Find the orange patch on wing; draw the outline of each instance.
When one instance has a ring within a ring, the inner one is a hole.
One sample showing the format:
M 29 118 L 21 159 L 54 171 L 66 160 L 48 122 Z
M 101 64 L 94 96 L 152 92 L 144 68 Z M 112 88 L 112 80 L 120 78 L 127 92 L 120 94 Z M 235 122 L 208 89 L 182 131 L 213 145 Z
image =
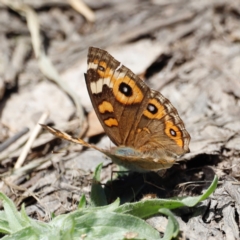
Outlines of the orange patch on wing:
M 97 71 L 100 76 L 100 78 L 111 78 L 113 74 L 113 70 L 109 67 L 107 67 L 107 63 L 103 61 L 100 61 L 100 63 L 97 59 L 93 61 L 95 62 L 93 63 L 98 64 L 98 66 Z
M 105 125 L 109 126 L 107 127 L 118 126 L 118 121 L 114 118 L 110 118 L 106 120 L 104 120 Z
M 106 62 L 102 61 L 100 61 L 99 64 L 99 66 L 103 67 L 105 70 L 107 67 L 107 66 Z
M 150 119 L 160 119 L 166 115 L 166 113 L 163 105 L 159 103 L 160 102 L 156 100 L 158 99 L 150 99 L 148 103 L 149 104 L 151 104 L 155 106 L 157 110 L 157 112 L 156 113 L 152 113 L 147 109 L 144 110 L 143 115 Z
M 138 103 L 141 103 L 143 99 L 143 94 L 139 87 L 136 84 L 134 80 L 127 76 L 122 77 L 124 78 L 117 78 L 117 80 L 114 76 L 111 80 L 112 83 L 113 81 L 113 93 L 117 101 L 125 105 L 130 105 Z M 121 83 L 125 83 L 126 84 L 130 87 L 132 91 L 132 95 L 131 96 L 127 96 L 122 93 L 119 91 L 119 87 Z
M 98 108 L 99 112 L 103 114 L 103 113 L 108 112 L 113 112 L 113 107 L 111 103 L 107 101 L 103 101 L 102 103 L 98 105 Z
M 182 138 L 182 133 L 180 129 L 175 125 L 174 124 L 174 123 L 170 121 L 166 121 L 165 124 L 165 132 L 167 136 L 176 142 L 176 143 L 179 147 L 183 147 L 184 145 Z M 171 132 L 172 130 L 175 134 L 175 136 L 171 134 Z
M 100 61 L 98 59 L 94 59 L 93 62 L 96 65 L 98 65 L 97 70 L 97 71 L 101 78 L 106 77 L 111 77 L 113 74 L 113 70 L 111 68 L 107 67 L 107 63 L 103 61 L 98 62 Z

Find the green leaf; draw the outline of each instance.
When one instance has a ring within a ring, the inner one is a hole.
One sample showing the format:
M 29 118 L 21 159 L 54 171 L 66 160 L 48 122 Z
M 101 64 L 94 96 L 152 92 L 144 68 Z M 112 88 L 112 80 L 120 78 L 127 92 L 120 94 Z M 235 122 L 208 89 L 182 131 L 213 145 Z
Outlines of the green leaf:
M 96 167 L 96 168 L 94 173 L 92 182 L 91 197 L 91 205 L 94 206 L 103 206 L 107 205 L 107 201 L 105 193 L 103 188 L 100 182 L 100 176 L 102 168 L 102 163 Z
M 129 214 L 142 218 L 146 218 L 158 213 L 159 209 L 161 208 L 174 209 L 185 206 L 190 207 L 194 206 L 201 201 L 205 200 L 212 192 L 216 189 L 218 180 L 217 176 L 216 175 L 212 183 L 205 193 L 199 196 L 195 197 L 186 197 L 167 199 L 152 199 L 138 202 L 134 203 L 127 203 L 122 205 L 115 210 L 115 212 Z
M 10 227 L 8 223 L 7 216 L 6 218 L 6 213 L 4 211 L 0 211 L 0 233 L 4 233 L 5 234 L 10 233 L 12 232 Z
M 120 200 L 118 199 L 117 198 L 114 202 L 108 205 L 100 207 L 91 207 L 83 209 L 80 209 L 74 212 L 70 213 L 70 214 L 74 219 L 78 217 L 85 215 L 83 214 L 98 212 L 104 214 L 109 213 L 107 212 L 112 212 L 118 208 L 120 204 Z M 61 221 L 60 218 L 64 217 L 64 215 L 62 215 L 55 218 L 54 221 Z
M 0 191 L 0 198 L 3 202 L 3 206 L 5 211 L 5 216 L 8 223 L 9 229 L 11 232 L 15 232 L 19 230 L 28 225 L 28 224 L 29 223 L 22 219 L 20 214 L 17 210 L 13 202 L 6 196 L 2 193 Z M 5 225 L 6 227 L 6 224 Z
M 85 208 L 86 206 L 86 199 L 85 195 L 82 195 L 79 202 L 78 207 L 78 209 Z
M 124 239 L 128 233 L 135 233 L 137 239 L 159 239 L 159 233 L 153 228 L 144 221 L 140 219 L 130 215 L 120 214 L 121 213 L 108 212 L 104 214 L 101 212 L 96 212 L 94 213 L 89 213 L 75 219 L 76 223 L 74 237 L 85 236 L 83 240 L 102 239 Z
M 64 220 L 62 225 L 61 232 L 61 239 L 66 240 L 71 240 L 73 239 L 73 235 L 75 227 L 75 223 L 74 219 L 70 216 L 69 217 L 65 219 L 65 222 Z
M 30 219 L 27 215 L 25 210 L 25 206 L 26 205 L 22 204 L 21 209 L 21 219 L 22 219 L 27 223 L 28 223 L 29 226 L 30 224 Z
M 20 240 L 39 240 L 39 238 L 37 234 L 34 233 L 36 232 L 32 229 L 33 228 L 29 226 L 29 227 L 24 228 L 10 235 L 8 235 L 2 238 L 2 240 L 17 240 L 15 239 Z
M 164 234 L 164 238 L 163 236 L 162 240 L 171 240 L 173 238 L 177 237 L 177 236 L 179 232 L 179 225 L 175 217 L 171 211 L 167 209 L 163 208 L 159 210 L 159 213 L 163 214 L 167 216 L 168 216 L 168 222 L 165 233 Z

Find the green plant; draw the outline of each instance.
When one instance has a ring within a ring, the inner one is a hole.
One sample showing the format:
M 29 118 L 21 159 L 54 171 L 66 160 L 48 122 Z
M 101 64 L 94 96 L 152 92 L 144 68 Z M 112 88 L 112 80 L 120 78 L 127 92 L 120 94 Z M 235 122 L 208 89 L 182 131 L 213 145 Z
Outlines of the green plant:
M 201 201 L 205 199 L 216 189 L 218 180 L 216 176 L 210 186 L 202 196 L 192 197 L 186 197 L 166 199 L 155 199 L 145 200 L 133 203 L 128 203 L 121 205 L 119 199 L 115 200 L 112 204 L 106 205 L 106 199 L 103 188 L 99 183 L 102 164 L 95 169 L 94 178 L 91 195 L 91 205 L 87 207 L 85 196 L 82 196 L 79 202 L 79 209 L 71 213 L 60 215 L 54 218 L 48 223 L 38 221 L 27 216 L 23 205 L 20 212 L 17 210 L 13 202 L 1 192 L 0 197 L 3 203 L 4 210 L 0 212 L 0 232 L 4 234 L 3 240 L 48 239 L 58 240 L 62 239 L 66 240 L 79 239 L 89 240 L 90 239 L 109 239 L 113 240 L 118 239 L 171 239 L 177 236 L 179 231 L 179 226 L 177 221 L 170 209 L 174 209 L 185 206 L 189 207 L 193 207 Z M 168 217 L 168 224 L 163 238 L 160 238 L 159 232 L 142 220 L 157 214 L 162 214 Z

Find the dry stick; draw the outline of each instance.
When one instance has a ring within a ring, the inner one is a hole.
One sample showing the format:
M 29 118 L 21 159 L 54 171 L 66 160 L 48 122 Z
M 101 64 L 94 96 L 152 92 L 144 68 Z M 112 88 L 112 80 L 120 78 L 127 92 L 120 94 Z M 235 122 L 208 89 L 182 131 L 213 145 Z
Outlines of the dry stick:
M 39 133 L 42 128 L 41 127 L 39 124 L 41 123 L 42 124 L 45 122 L 49 114 L 47 113 L 49 112 L 44 112 L 39 120 L 37 124 L 33 130 L 30 136 L 30 137 L 27 142 L 23 149 L 23 150 L 20 155 L 16 163 L 14 168 L 17 169 L 21 167 L 24 162 L 25 159 L 35 139 Z
M 17 133 L 13 136 L 9 138 L 4 142 L 1 144 L 0 145 L 0 152 L 1 152 L 8 147 L 13 143 L 23 136 L 24 135 L 29 131 L 29 128 L 26 127 L 24 128 L 19 132 Z
M 77 11 L 81 13 L 89 22 L 95 22 L 95 17 L 94 13 L 83 1 L 79 0 L 68 0 L 68 1 L 73 8 Z

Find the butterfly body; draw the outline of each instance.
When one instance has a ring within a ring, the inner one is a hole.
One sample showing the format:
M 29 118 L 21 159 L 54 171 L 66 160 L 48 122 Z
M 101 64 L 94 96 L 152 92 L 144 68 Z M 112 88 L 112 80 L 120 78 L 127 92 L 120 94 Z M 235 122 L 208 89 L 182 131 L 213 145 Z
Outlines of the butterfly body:
M 171 156 L 161 155 L 164 153 L 155 151 L 151 152 L 141 152 L 135 149 L 130 147 L 126 147 L 122 146 L 123 147 L 118 147 L 112 148 L 110 151 L 102 152 L 106 155 L 111 158 L 113 162 L 126 168 L 130 170 L 138 172 L 157 171 L 160 169 L 166 169 L 172 166 L 175 162 L 175 157 Z
M 108 136 L 117 147 L 108 150 L 100 149 L 92 145 L 85 143 L 82 139 L 71 138 L 68 134 L 68 139 L 64 135 L 61 131 L 57 130 L 52 131 L 48 128 L 52 133 L 62 138 L 75 142 L 79 141 L 80 144 L 97 149 L 111 158 L 114 162 L 131 170 L 140 172 L 155 171 L 171 167 L 176 161 L 177 157 L 189 151 L 188 144 L 189 146 L 190 136 L 185 127 L 183 122 L 179 116 L 177 111 L 170 102 L 160 93 L 151 89 L 136 75 L 129 69 L 116 60 L 107 52 L 98 48 L 90 47 L 88 54 L 88 69 L 85 78 L 88 91 L 94 108 L 99 120 Z M 59 135 L 55 134 L 58 131 Z

